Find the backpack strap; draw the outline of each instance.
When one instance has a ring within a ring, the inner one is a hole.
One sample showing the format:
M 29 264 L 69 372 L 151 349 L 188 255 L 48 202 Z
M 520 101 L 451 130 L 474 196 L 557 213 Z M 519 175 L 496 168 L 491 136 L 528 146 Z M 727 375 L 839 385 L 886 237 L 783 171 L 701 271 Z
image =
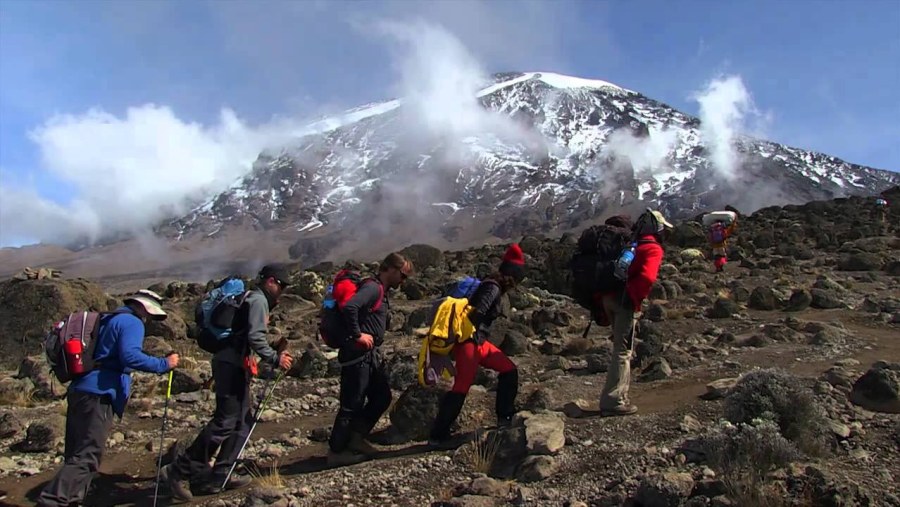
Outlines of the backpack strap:
M 360 282 L 360 288 L 364 285 L 369 282 L 376 283 L 379 289 L 379 296 L 375 304 L 371 307 L 370 312 L 374 313 L 379 310 L 382 305 L 384 297 L 384 286 L 375 277 L 370 277 L 366 278 Z

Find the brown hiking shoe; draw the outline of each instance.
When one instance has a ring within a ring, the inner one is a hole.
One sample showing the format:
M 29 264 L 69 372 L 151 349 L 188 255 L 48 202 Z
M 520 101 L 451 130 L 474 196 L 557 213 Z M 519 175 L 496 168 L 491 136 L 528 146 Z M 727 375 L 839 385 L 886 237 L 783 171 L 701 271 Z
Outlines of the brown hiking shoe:
M 368 456 L 372 456 L 377 454 L 381 451 L 369 442 L 359 433 L 353 432 L 350 437 L 347 448 L 350 451 Z
M 177 472 L 171 469 L 172 464 L 168 464 L 160 469 L 160 481 L 167 485 L 171 493 L 173 499 L 180 502 L 186 502 L 193 500 L 193 495 L 190 489 L 189 482 L 178 476 Z
M 348 466 L 366 461 L 367 457 L 365 455 L 347 450 L 339 453 L 329 450 L 326 461 L 329 467 Z
M 600 417 L 622 416 L 635 414 L 638 410 L 637 406 L 630 404 L 626 404 L 610 408 L 600 408 Z

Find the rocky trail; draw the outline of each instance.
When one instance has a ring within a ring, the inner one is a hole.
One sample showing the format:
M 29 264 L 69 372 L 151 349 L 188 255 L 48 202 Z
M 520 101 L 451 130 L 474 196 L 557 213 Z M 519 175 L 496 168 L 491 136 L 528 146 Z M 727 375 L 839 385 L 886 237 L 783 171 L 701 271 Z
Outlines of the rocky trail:
M 508 297 L 506 318 L 495 323 L 491 339 L 516 362 L 520 370 L 519 413 L 511 429 L 494 430 L 493 404 L 496 375 L 480 372 L 460 419 L 460 429 L 471 438 L 456 450 L 432 450 L 424 441 L 441 390 L 419 388 L 415 380 L 415 359 L 428 302 L 447 283 L 463 274 L 483 275 L 503 252 L 500 244 L 447 253 L 420 244 L 406 249 L 419 271 L 393 298 L 391 328 L 383 348 L 395 401 L 371 437 L 384 451 L 366 463 L 330 469 L 325 462 L 328 432 L 337 408 L 336 354 L 312 339 L 315 311 L 326 282 L 338 265 L 296 266 L 292 288 L 272 315 L 272 338 L 286 337 L 299 361 L 279 386 L 245 454 L 257 482 L 248 489 L 195 499 L 190 505 L 229 506 L 462 506 L 767 505 L 900 506 L 900 264 L 897 210 L 886 225 L 873 224 L 860 200 L 850 199 L 762 210 L 742 219 L 725 273 L 713 274 L 694 221 L 680 224 L 666 249 L 665 263 L 640 321 L 633 365 L 632 399 L 641 411 L 626 418 L 599 418 L 596 411 L 611 348 L 607 328 L 595 327 L 582 339 L 587 314 L 567 297 L 566 265 L 574 238 L 522 238 L 529 270 L 527 283 Z M 54 385 L 35 347 L 41 330 L 54 316 L 91 304 L 108 304 L 117 297 L 84 280 L 43 279 L 3 281 L 0 329 L 7 375 L 0 377 L 0 485 L 9 505 L 30 505 L 60 464 L 65 410 L 60 385 Z M 86 505 L 152 505 L 165 378 L 135 373 L 135 391 L 124 420 L 114 426 L 107 452 Z M 156 286 L 173 318 L 149 328 L 145 349 L 157 355 L 174 348 L 188 358 L 176 377 L 166 447 L 188 444 L 211 413 L 214 403 L 208 388 L 209 357 L 192 344 L 191 308 L 207 287 L 174 281 Z M 259 377 L 252 388 L 258 394 L 269 381 Z

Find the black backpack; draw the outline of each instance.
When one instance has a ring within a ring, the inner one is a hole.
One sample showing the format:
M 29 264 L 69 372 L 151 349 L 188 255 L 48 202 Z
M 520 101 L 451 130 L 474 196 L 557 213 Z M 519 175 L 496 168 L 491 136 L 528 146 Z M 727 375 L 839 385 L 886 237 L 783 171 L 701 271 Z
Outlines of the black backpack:
M 615 276 L 615 264 L 631 241 L 632 235 L 631 230 L 604 224 L 590 227 L 582 232 L 577 244 L 577 249 L 570 262 L 570 270 L 572 277 L 572 296 L 576 303 L 586 309 L 593 310 L 594 305 L 593 296 L 598 292 L 611 292 L 624 290 L 624 281 Z

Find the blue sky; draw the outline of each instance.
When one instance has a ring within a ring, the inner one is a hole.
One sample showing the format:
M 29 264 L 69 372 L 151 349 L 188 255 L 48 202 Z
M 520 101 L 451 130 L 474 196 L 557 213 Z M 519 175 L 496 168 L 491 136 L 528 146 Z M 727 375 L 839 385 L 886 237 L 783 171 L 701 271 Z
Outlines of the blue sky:
M 273 117 L 306 118 L 398 95 L 397 51 L 373 27 L 373 20 L 410 21 L 421 18 L 454 34 L 487 71 L 530 70 L 553 71 L 614 82 L 696 115 L 698 106 L 690 96 L 719 74 L 740 75 L 759 109 L 769 114 L 764 136 L 779 142 L 832 154 L 848 161 L 900 171 L 900 2 L 893 0 L 751 1 L 541 2 L 473 1 L 254 1 L 77 1 L 0 0 L 0 197 L 31 195 L 56 212 L 72 215 L 85 187 L 76 180 L 97 163 L 98 148 L 85 139 L 62 136 L 68 132 L 118 139 L 124 129 L 134 130 L 126 139 L 142 143 L 153 129 L 133 129 L 133 121 L 158 110 L 127 111 L 152 105 L 171 114 L 149 124 L 179 124 L 178 139 L 222 125 L 222 109 L 228 109 L 248 128 L 271 122 Z M 0 245 L 22 242 L 23 230 L 11 231 L 10 220 L 0 220 Z M 98 123 L 119 125 L 118 132 L 83 127 L 91 109 Z M 138 162 L 105 169 L 122 177 L 125 172 L 142 168 Z M 73 146 L 89 146 L 94 158 L 82 153 L 72 154 Z

